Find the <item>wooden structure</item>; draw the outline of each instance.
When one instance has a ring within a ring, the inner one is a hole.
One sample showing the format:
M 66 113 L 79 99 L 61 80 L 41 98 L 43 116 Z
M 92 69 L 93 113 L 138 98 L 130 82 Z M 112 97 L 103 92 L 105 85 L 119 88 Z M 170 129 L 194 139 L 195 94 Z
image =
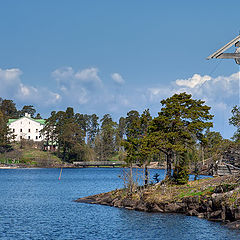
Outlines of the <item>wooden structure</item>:
M 229 42 L 221 48 L 219 49 L 215 52 L 206 58 L 208 59 L 208 60 L 213 58 L 222 59 L 235 59 L 235 62 L 240 65 L 240 35 L 238 36 Z M 234 53 L 223 53 L 232 46 L 235 45 L 236 49 Z
M 74 165 L 78 167 L 121 167 L 127 164 L 123 161 L 97 161 L 85 162 L 81 161 L 83 162 L 73 162 Z
M 221 176 L 230 175 L 239 174 L 240 172 L 240 168 L 237 167 L 233 165 L 225 163 L 221 163 L 223 164 L 216 164 L 216 166 L 215 171 L 213 175 Z

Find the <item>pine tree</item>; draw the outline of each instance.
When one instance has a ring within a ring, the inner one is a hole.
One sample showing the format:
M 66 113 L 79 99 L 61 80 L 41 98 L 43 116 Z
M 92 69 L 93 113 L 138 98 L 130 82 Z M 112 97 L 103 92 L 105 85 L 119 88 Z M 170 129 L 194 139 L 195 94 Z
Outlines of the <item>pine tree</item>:
M 196 139 L 201 141 L 203 137 L 203 131 L 208 128 L 212 126 L 212 122 L 208 122 L 214 117 L 209 113 L 210 107 L 204 105 L 204 101 L 200 100 L 196 100 L 192 99 L 190 94 L 182 93 L 178 94 L 175 94 L 171 97 L 161 101 L 162 107 L 161 111 L 158 113 L 158 117 L 154 118 L 149 128 L 149 135 L 148 140 L 150 147 L 154 152 L 159 151 L 163 152 L 166 156 L 167 160 L 167 177 L 171 177 L 172 169 L 172 164 L 174 156 L 177 152 L 182 154 L 187 151 L 187 146 L 191 145 L 195 143 Z

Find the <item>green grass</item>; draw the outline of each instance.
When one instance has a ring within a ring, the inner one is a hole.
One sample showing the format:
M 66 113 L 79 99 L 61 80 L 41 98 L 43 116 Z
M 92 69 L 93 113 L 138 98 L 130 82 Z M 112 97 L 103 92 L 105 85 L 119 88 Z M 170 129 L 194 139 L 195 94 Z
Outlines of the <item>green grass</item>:
M 213 193 L 213 192 L 215 188 L 214 187 L 210 187 L 202 191 L 200 191 L 197 189 L 188 189 L 178 195 L 179 199 L 180 198 L 195 196 L 200 196 L 207 195 Z
M 115 154 L 110 158 L 109 157 L 108 161 L 119 161 L 119 154 L 117 154 L 119 153 Z
M 19 144 L 15 143 L 13 146 L 14 151 L 7 152 L 3 154 L 0 154 L 0 163 L 8 165 L 11 164 L 18 164 L 33 167 L 47 167 L 56 166 L 62 164 L 62 162 L 54 153 L 40 150 L 40 149 L 32 147 L 33 146 L 26 146 L 22 149 Z

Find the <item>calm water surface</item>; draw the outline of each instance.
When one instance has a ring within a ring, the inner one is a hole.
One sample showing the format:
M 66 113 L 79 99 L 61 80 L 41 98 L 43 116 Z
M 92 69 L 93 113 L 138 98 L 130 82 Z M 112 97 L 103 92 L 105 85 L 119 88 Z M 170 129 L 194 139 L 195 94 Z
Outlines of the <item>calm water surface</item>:
M 60 169 L 36 169 L 0 170 L 0 239 L 95 239 L 99 240 L 104 239 L 182 239 L 186 240 L 199 239 L 206 239 L 223 240 L 227 239 L 236 240 L 240 239 L 240 231 L 229 230 L 220 224 L 195 217 L 173 214 L 149 213 L 139 212 L 98 205 L 91 205 L 73 202 L 77 198 L 108 191 L 122 187 L 122 180 L 117 176 L 122 173 L 122 169 L 108 168 L 87 168 L 85 169 L 63 169 L 62 180 L 58 180 Z M 157 172 L 163 177 L 163 171 L 159 170 L 151 170 L 151 176 Z

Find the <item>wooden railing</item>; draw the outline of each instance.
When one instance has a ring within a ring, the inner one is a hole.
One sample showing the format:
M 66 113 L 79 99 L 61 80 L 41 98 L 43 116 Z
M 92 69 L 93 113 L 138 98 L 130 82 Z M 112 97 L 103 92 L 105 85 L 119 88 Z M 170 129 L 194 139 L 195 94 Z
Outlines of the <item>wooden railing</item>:
M 124 161 L 97 161 L 85 162 L 81 161 L 83 162 L 73 162 L 74 165 L 81 167 L 104 167 L 106 166 L 111 167 L 115 167 L 115 166 L 117 167 L 122 166 L 126 164 Z

